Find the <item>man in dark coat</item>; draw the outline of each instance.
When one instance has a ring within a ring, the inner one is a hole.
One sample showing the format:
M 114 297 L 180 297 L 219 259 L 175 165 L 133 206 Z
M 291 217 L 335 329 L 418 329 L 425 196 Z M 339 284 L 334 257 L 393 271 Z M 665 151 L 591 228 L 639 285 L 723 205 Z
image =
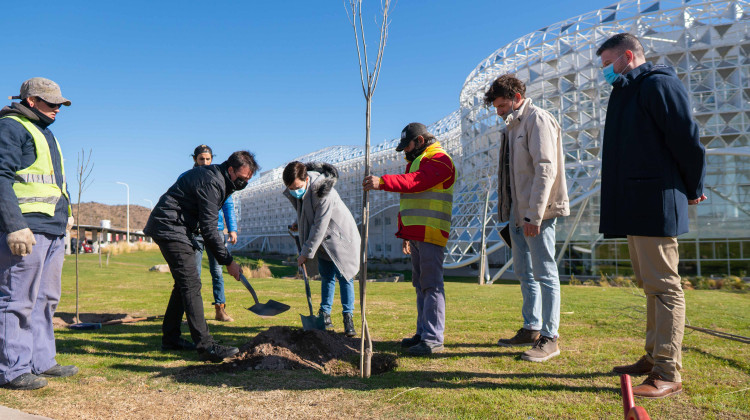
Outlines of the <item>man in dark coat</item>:
M 246 151 L 233 152 L 228 160 L 219 165 L 210 165 L 197 167 L 183 174 L 171 188 L 162 196 L 152 212 L 144 230 L 156 242 L 169 266 L 174 279 L 174 287 L 164 316 L 162 350 L 180 350 L 197 349 L 200 359 L 218 362 L 239 352 L 236 347 L 222 346 L 215 343 L 206 324 L 200 292 L 201 284 L 195 261 L 195 252 L 193 244 L 193 235 L 202 234 L 204 244 L 213 254 L 219 263 L 226 266 L 229 274 L 239 280 L 240 268 L 226 248 L 217 229 L 219 210 L 226 199 L 235 191 L 242 190 L 258 168 L 254 155 Z M 180 338 L 180 327 L 183 312 L 186 314 L 193 343 Z
M 643 47 L 635 36 L 623 32 L 608 39 L 596 52 L 602 61 L 604 77 L 613 87 L 607 110 L 602 155 L 600 233 L 610 238 L 626 236 L 635 276 L 647 296 L 646 354 L 635 364 L 615 367 L 615 372 L 633 375 L 649 375 L 643 383 L 633 388 L 634 395 L 652 398 L 661 398 L 681 391 L 681 345 L 684 331 L 685 301 L 678 269 L 679 256 L 676 236 L 688 232 L 688 205 L 697 204 L 707 198 L 702 194 L 705 171 L 705 150 L 699 140 L 698 128 L 692 118 L 688 94 L 672 68 L 646 62 Z

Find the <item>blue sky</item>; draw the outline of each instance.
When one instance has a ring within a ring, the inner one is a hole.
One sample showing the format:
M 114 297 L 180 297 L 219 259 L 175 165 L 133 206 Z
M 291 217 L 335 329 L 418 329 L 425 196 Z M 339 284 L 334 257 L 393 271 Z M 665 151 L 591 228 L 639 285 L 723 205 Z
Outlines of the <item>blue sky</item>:
M 129 183 L 131 204 L 148 206 L 164 193 L 180 173 L 192 166 L 191 151 L 202 142 L 211 146 L 219 163 L 235 150 L 253 150 L 264 171 L 286 163 L 293 158 L 332 145 L 364 144 L 364 116 L 365 110 L 352 31 L 341 0 L 272 2 L 246 1 L 155 1 L 101 2 L 73 0 L 62 2 L 39 1 L 33 11 L 23 2 L 5 2 L 0 10 L 0 25 L 5 29 L 0 64 L 0 93 L 3 99 L 18 93 L 21 82 L 37 75 L 55 80 L 74 105 L 64 108 L 51 128 L 61 142 L 71 182 L 80 150 L 93 151 L 94 168 L 89 186 L 81 200 L 124 205 L 126 189 L 115 181 Z M 380 79 L 373 101 L 372 145 L 398 136 L 402 127 L 413 120 L 431 124 L 458 108 L 458 97 L 465 78 L 484 57 L 517 38 L 550 24 L 607 6 L 611 1 L 578 0 L 540 1 L 399 1 L 392 10 L 392 21 Z M 372 29 L 379 2 L 365 0 L 365 25 Z M 368 32 L 370 52 L 375 53 L 377 33 Z M 75 186 L 69 186 L 75 200 Z

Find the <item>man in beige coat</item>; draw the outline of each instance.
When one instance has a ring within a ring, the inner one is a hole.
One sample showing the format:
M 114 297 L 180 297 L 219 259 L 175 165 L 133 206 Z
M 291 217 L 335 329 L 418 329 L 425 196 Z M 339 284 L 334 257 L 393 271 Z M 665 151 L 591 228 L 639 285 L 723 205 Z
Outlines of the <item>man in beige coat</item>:
M 525 84 L 513 75 L 503 75 L 496 79 L 485 94 L 485 104 L 495 106 L 498 115 L 504 118 L 506 125 L 502 133 L 498 180 L 498 209 L 500 222 L 509 222 L 514 271 L 521 284 L 523 299 L 522 313 L 523 325 L 511 339 L 499 339 L 498 345 L 507 347 L 516 346 L 533 346 L 523 354 L 522 359 L 534 362 L 542 362 L 559 355 L 558 332 L 560 309 L 560 289 L 558 271 L 554 256 L 555 250 L 555 227 L 557 217 L 570 215 L 565 176 L 562 140 L 560 125 L 550 113 L 533 105 L 531 99 L 525 98 Z

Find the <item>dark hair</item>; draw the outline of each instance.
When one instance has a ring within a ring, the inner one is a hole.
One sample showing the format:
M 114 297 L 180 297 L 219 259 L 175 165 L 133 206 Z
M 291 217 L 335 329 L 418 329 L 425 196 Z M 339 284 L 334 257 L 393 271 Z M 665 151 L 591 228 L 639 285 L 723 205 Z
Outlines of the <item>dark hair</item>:
M 306 180 L 307 176 L 307 169 L 306 165 L 298 161 L 294 161 L 287 164 L 283 171 L 282 178 L 285 185 L 288 186 L 292 184 L 296 179 L 302 180 Z
M 248 151 L 236 151 L 230 155 L 226 162 L 229 166 L 236 170 L 240 169 L 241 167 L 248 166 L 250 169 L 252 174 L 256 174 L 260 168 L 255 159 L 254 154 Z
M 212 157 L 214 156 L 212 150 L 209 146 L 208 146 L 204 144 L 197 146 L 194 150 L 192 157 L 195 159 L 199 155 L 203 153 L 209 153 Z
M 487 106 L 492 105 L 494 101 L 498 98 L 513 99 L 517 93 L 521 95 L 522 98 L 525 98 L 525 92 L 526 88 L 524 83 L 512 74 L 506 74 L 499 77 L 495 80 L 487 91 L 484 96 L 484 102 Z
M 602 53 L 607 50 L 616 50 L 621 53 L 627 50 L 631 50 L 637 55 L 643 57 L 645 56 L 644 48 L 637 37 L 629 33 L 620 33 L 611 37 L 600 46 L 596 52 L 596 56 L 601 56 Z

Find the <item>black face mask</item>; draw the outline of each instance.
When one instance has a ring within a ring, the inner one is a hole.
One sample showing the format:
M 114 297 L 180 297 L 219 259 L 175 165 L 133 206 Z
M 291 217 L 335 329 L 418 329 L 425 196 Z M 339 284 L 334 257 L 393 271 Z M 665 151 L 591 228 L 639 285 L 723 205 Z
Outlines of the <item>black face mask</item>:
M 234 186 L 237 191 L 244 189 L 248 184 L 248 181 L 240 179 L 241 178 L 237 178 L 233 181 L 232 181 Z
M 424 152 L 428 146 L 425 142 L 422 147 L 415 147 L 412 151 L 408 152 L 405 152 L 405 156 L 408 161 L 412 161 L 412 162 Z

